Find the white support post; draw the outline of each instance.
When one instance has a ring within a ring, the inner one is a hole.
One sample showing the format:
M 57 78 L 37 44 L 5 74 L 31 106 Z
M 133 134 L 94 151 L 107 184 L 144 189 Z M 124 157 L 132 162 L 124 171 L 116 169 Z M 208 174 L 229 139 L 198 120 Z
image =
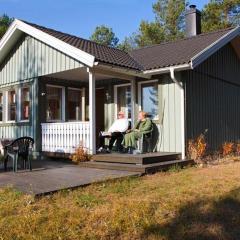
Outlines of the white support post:
M 131 117 L 132 127 L 134 126 L 136 113 L 136 82 L 137 81 L 133 80 L 131 82 Z
M 85 94 L 86 89 L 84 87 L 82 90 L 82 121 L 86 121 L 86 116 L 85 118 L 86 112 L 86 98 L 85 100 L 86 96 L 86 92 Z
M 88 67 L 89 79 L 89 115 L 90 133 L 90 149 L 89 149 L 91 154 L 96 154 L 96 118 L 95 97 L 96 93 L 95 84 L 95 76 L 94 72 L 90 69 Z

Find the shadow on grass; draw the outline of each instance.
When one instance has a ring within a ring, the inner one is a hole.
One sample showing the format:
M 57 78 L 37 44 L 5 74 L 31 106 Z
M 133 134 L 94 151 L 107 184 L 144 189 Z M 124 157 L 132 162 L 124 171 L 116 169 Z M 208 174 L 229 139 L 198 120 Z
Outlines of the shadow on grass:
M 207 199 L 201 200 L 183 205 L 172 220 L 164 225 L 152 225 L 145 230 L 142 239 L 151 238 L 157 239 L 163 237 L 164 239 L 179 240 L 179 239 L 190 240 L 209 240 L 213 239 L 234 240 L 240 239 L 240 188 L 239 188 L 218 199 Z

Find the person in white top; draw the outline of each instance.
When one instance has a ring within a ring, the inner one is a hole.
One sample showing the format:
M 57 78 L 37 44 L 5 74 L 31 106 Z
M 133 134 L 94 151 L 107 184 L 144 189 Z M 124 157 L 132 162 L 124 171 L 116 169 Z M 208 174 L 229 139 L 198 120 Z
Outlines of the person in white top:
M 118 119 L 114 121 L 114 122 L 107 132 L 100 132 L 99 137 L 100 146 L 99 147 L 98 152 L 105 152 L 103 151 L 109 152 L 111 151 L 114 143 L 117 140 L 116 144 L 118 152 L 119 151 L 121 151 L 121 144 L 123 140 L 123 134 L 127 131 L 129 127 L 129 123 L 128 119 L 125 118 L 125 116 L 124 112 L 120 111 L 118 114 Z M 109 145 L 107 149 L 104 149 L 104 142 L 105 138 L 110 138 Z

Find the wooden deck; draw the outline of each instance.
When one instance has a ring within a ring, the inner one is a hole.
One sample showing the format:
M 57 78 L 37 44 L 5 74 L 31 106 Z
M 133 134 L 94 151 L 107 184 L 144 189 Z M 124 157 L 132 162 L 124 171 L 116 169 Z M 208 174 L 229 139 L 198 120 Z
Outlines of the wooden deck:
M 168 169 L 174 165 L 184 166 L 193 164 L 195 163 L 191 160 L 186 159 L 182 160 L 180 153 L 164 152 L 155 152 L 157 153 L 135 154 L 137 155 L 129 154 L 121 154 L 117 153 L 105 154 L 97 154 L 93 156 L 92 161 L 83 163 L 80 165 L 84 167 L 104 169 L 123 170 L 134 172 L 137 172 L 143 174 L 148 173 L 152 173 L 156 172 L 160 170 L 164 170 Z
M 135 164 L 149 164 L 167 161 L 172 160 L 180 159 L 181 155 L 179 153 L 161 152 L 154 152 L 156 153 L 136 154 L 137 155 L 129 154 L 122 154 L 118 153 L 106 154 L 97 154 L 93 156 L 92 160 L 98 162 L 111 162 L 116 163 Z
M 74 164 L 69 161 L 63 161 L 59 159 L 57 160 L 33 160 L 33 171 L 29 172 L 29 171 L 20 170 L 16 173 L 12 172 L 12 170 L 10 167 L 8 172 L 4 172 L 2 164 L 0 167 L 0 188 L 9 186 L 28 194 L 33 194 L 34 196 L 38 196 L 53 193 L 61 190 L 68 189 L 72 189 L 88 185 L 94 183 L 114 179 L 133 176 L 139 176 L 139 173 L 135 172 L 123 171 L 111 169 L 84 168 Z

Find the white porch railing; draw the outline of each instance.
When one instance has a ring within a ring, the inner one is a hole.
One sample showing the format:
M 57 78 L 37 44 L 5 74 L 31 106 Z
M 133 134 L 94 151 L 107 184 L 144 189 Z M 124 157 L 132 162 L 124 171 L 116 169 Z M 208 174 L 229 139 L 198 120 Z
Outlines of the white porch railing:
M 42 151 L 47 152 L 69 153 L 73 153 L 76 147 L 80 146 L 80 145 L 89 150 L 90 140 L 90 135 L 89 122 L 62 122 L 60 123 L 43 123 L 41 124 L 42 128 Z

